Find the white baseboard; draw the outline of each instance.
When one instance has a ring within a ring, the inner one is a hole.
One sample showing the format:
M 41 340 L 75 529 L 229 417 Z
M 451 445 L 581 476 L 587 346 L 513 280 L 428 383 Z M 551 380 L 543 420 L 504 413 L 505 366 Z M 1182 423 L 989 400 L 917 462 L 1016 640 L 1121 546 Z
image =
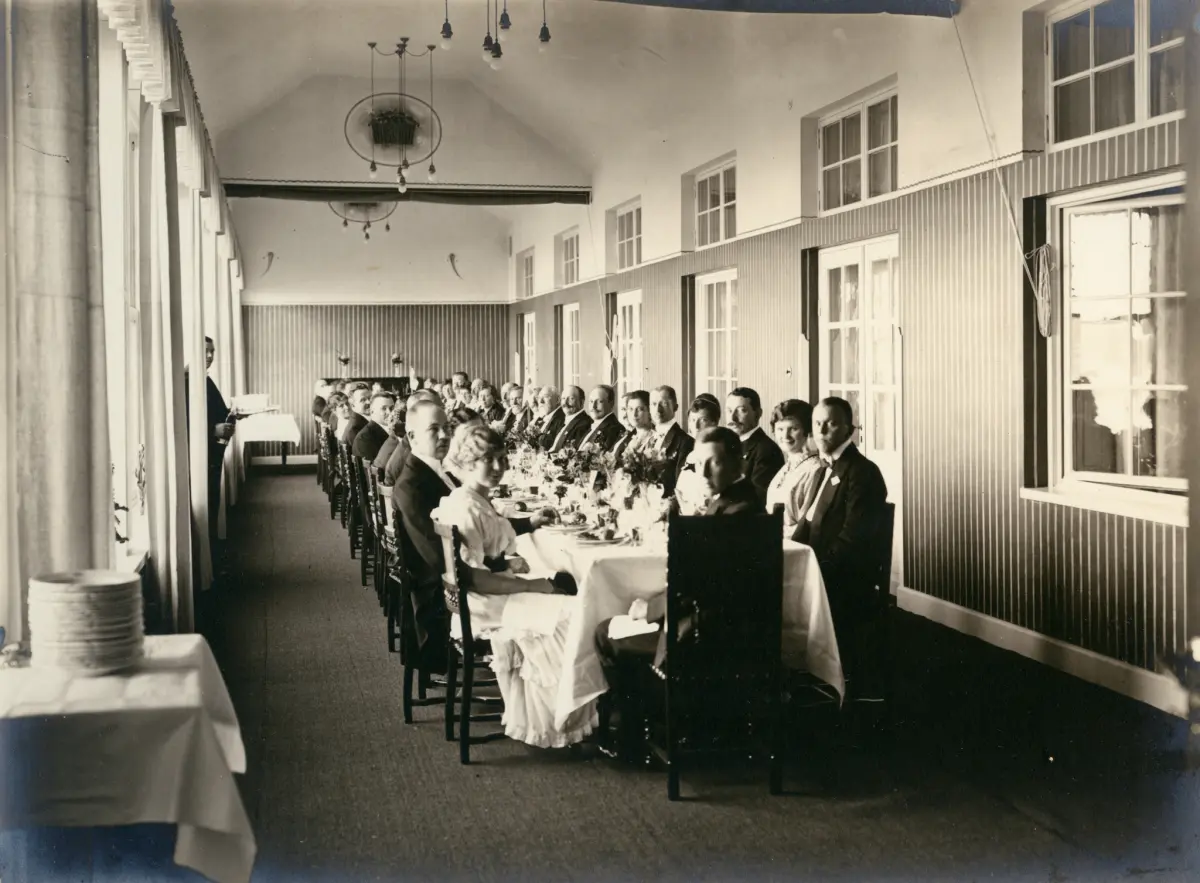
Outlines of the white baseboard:
M 1188 693 L 1174 678 L 1137 667 L 965 608 L 902 586 L 897 591 L 897 603 L 900 608 L 1092 683 L 1185 719 L 1188 715 Z
M 307 454 L 303 455 L 289 455 L 287 459 L 287 465 L 316 465 L 318 461 L 317 455 L 313 454 Z M 273 456 L 256 456 L 251 458 L 251 465 L 282 465 L 282 458 L 277 455 Z

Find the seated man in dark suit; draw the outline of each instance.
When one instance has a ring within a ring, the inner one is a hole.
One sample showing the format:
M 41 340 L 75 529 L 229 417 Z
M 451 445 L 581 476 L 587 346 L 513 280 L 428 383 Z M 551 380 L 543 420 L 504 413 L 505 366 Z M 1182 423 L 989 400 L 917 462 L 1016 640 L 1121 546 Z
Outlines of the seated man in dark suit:
M 699 475 L 703 476 L 709 487 L 709 502 L 702 515 L 715 517 L 763 514 L 755 488 L 742 475 L 743 461 L 740 441 L 735 433 L 726 427 L 716 427 L 703 432 L 697 441 L 693 458 Z M 608 637 L 612 619 L 600 623 L 595 632 L 594 641 L 609 687 L 618 701 L 637 702 L 633 689 L 639 667 L 654 661 L 662 646 L 664 637 L 661 625 L 665 618 L 666 591 L 647 602 L 644 618 L 661 626 L 657 631 L 615 639 Z M 634 735 L 628 728 L 642 719 L 641 710 L 626 708 L 621 727 L 626 731 L 621 740 L 627 746 Z
M 592 424 L 588 432 L 579 442 L 580 449 L 586 445 L 594 445 L 601 451 L 608 452 L 613 448 L 624 433 L 624 429 L 614 413 L 615 391 L 611 386 L 601 385 L 594 388 L 589 395 L 587 408 L 592 420 Z
M 393 409 L 387 424 L 388 437 L 383 443 L 371 464 L 380 474 L 384 474 L 388 462 L 398 445 L 405 432 L 406 407 L 398 405 Z
M 368 462 L 372 462 L 387 438 L 387 425 L 396 403 L 395 395 L 388 391 L 381 391 L 374 394 L 371 399 L 369 408 L 370 422 L 357 433 L 351 445 L 351 450 L 354 455 Z
M 843 661 L 848 675 L 852 677 L 858 653 L 859 630 L 869 619 L 875 557 L 873 547 L 885 509 L 887 489 L 880 470 L 858 450 L 851 440 L 855 430 L 851 406 L 844 398 L 824 398 L 813 410 L 813 430 L 821 462 L 801 508 L 801 517 L 792 539 L 812 547 L 818 559 L 826 588 Z
M 545 386 L 539 392 L 537 398 L 537 417 L 534 424 L 534 428 L 538 434 L 538 447 L 542 450 L 549 450 L 563 427 L 566 417 L 561 407 L 561 397 L 557 389 L 552 386 Z
M 398 480 L 411 450 L 406 427 L 403 434 L 398 434 L 398 441 L 384 468 L 383 485 L 394 486 Z M 406 403 L 405 413 L 411 413 L 416 404 L 422 401 L 426 401 L 441 404 L 440 398 L 434 391 L 427 389 L 421 389 L 409 396 Z
M 368 416 L 371 398 L 371 392 L 368 383 L 357 381 L 346 386 L 346 393 L 350 406 L 349 423 L 342 438 L 353 448 L 353 443 L 358 433 L 368 425 L 370 421 Z
M 582 389 L 577 386 L 569 386 L 564 389 L 561 401 L 560 410 L 564 418 L 562 424 L 547 450 L 551 453 L 556 453 L 564 448 L 575 448 L 587 434 L 592 424 L 592 418 L 583 410 L 584 396 Z
M 651 392 L 650 399 L 651 414 L 655 422 L 654 437 L 650 443 L 650 449 L 660 454 L 667 461 L 667 470 L 663 478 L 662 485 L 665 496 L 673 494 L 680 465 L 692 452 L 695 440 L 680 428 L 675 419 L 678 408 L 677 395 L 673 387 L 663 385 L 656 388 Z
M 772 480 L 783 466 L 785 458 L 780 448 L 759 426 L 762 416 L 761 400 L 756 390 L 740 386 L 731 391 L 726 399 L 727 425 L 740 436 L 745 464 L 743 472 L 759 493 L 761 507 L 765 509 L 766 496 Z

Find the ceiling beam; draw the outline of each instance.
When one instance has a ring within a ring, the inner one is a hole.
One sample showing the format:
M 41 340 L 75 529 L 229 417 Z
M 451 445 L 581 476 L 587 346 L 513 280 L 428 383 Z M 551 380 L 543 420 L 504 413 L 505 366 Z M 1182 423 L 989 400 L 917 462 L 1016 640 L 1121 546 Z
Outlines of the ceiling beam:
M 765 13 L 807 13 L 847 15 L 852 14 L 888 14 L 927 16 L 947 18 L 953 17 L 960 9 L 960 0 L 604 0 L 604 2 L 617 2 L 636 5 L 665 7 L 715 12 Z
M 588 205 L 591 201 L 590 187 L 562 187 L 463 185 L 409 185 L 407 192 L 402 195 L 394 185 L 365 185 L 352 182 L 326 182 L 247 180 L 228 180 L 223 182 L 226 197 L 230 199 L 260 198 L 315 202 L 421 202 L 448 205 L 479 206 L 517 206 L 559 204 Z

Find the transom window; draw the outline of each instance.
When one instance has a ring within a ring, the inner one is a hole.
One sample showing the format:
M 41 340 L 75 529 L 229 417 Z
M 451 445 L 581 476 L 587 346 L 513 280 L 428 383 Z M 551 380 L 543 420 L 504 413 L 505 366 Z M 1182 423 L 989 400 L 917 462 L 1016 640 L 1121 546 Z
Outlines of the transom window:
M 642 264 L 642 210 L 640 204 L 617 213 L 617 235 L 618 269 L 623 270 Z
M 1064 326 L 1062 360 L 1062 452 L 1064 477 L 1166 491 L 1187 490 L 1183 441 L 1187 390 L 1184 377 L 1183 196 L 1181 187 L 1143 195 L 1132 195 L 1064 208 L 1062 217 Z
M 1061 143 L 1129 126 L 1183 110 L 1184 66 L 1184 37 L 1190 4 L 1185 0 L 1106 0 L 1069 6 L 1049 18 L 1046 44 L 1049 54 L 1049 110 L 1050 140 Z
M 821 210 L 829 210 L 885 195 L 897 190 L 898 152 L 898 97 L 894 93 L 875 97 L 842 110 L 834 117 L 824 119 L 820 121 Z
M 579 270 L 580 263 L 579 254 L 579 244 L 580 240 L 578 232 L 570 232 L 563 235 L 562 240 L 562 262 L 561 269 L 562 285 L 569 286 L 576 284 L 580 279 Z
M 696 176 L 697 233 L 696 238 L 697 246 L 702 247 L 731 239 L 736 235 L 736 167 L 732 163 Z

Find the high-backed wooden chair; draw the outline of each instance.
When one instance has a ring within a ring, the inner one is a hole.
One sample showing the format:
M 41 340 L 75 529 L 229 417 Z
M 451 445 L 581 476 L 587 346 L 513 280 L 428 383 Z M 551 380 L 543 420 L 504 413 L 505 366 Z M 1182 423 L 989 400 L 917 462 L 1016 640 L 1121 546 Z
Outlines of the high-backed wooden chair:
M 476 671 L 487 667 L 491 651 L 490 642 L 475 639 L 472 631 L 467 592 L 469 585 L 469 571 L 461 565 L 459 553 L 461 542 L 457 528 L 435 523 L 435 528 L 442 541 L 443 555 L 443 586 L 446 606 L 452 617 L 458 618 L 462 638 L 448 642 L 449 649 L 445 693 L 445 724 L 447 742 L 455 739 L 455 722 L 459 724 L 457 737 L 460 749 L 460 763 L 470 764 L 470 746 L 507 738 L 501 730 L 472 736 L 469 728 L 472 723 L 502 721 L 502 711 L 477 713 L 472 710 L 475 703 L 495 703 L 499 701 L 496 697 L 475 694 L 478 687 L 495 687 L 495 678 L 476 678 Z M 461 691 L 457 682 L 460 669 L 462 677 Z
M 317 443 L 317 470 L 316 481 L 318 485 L 324 486 L 324 474 L 326 465 L 324 448 L 322 444 L 323 422 L 319 416 L 314 414 L 313 419 L 314 436 Z
M 769 786 L 772 794 L 782 791 L 785 738 L 783 716 L 781 645 L 783 577 L 782 518 L 778 513 L 729 517 L 671 517 L 668 528 L 668 575 L 664 662 L 650 667 L 650 683 L 656 678 L 662 683 L 662 720 L 649 728 L 651 749 L 668 767 L 668 799 L 678 800 L 685 751 L 726 750 L 757 742 L 765 734 L 770 758 Z
M 372 528 L 373 524 L 368 496 L 367 464 L 359 457 L 351 453 L 350 460 L 354 489 L 355 514 L 354 523 L 357 533 L 357 542 L 359 553 L 361 583 L 364 588 L 369 585 L 368 579 L 372 571 L 373 565 L 374 540 Z

